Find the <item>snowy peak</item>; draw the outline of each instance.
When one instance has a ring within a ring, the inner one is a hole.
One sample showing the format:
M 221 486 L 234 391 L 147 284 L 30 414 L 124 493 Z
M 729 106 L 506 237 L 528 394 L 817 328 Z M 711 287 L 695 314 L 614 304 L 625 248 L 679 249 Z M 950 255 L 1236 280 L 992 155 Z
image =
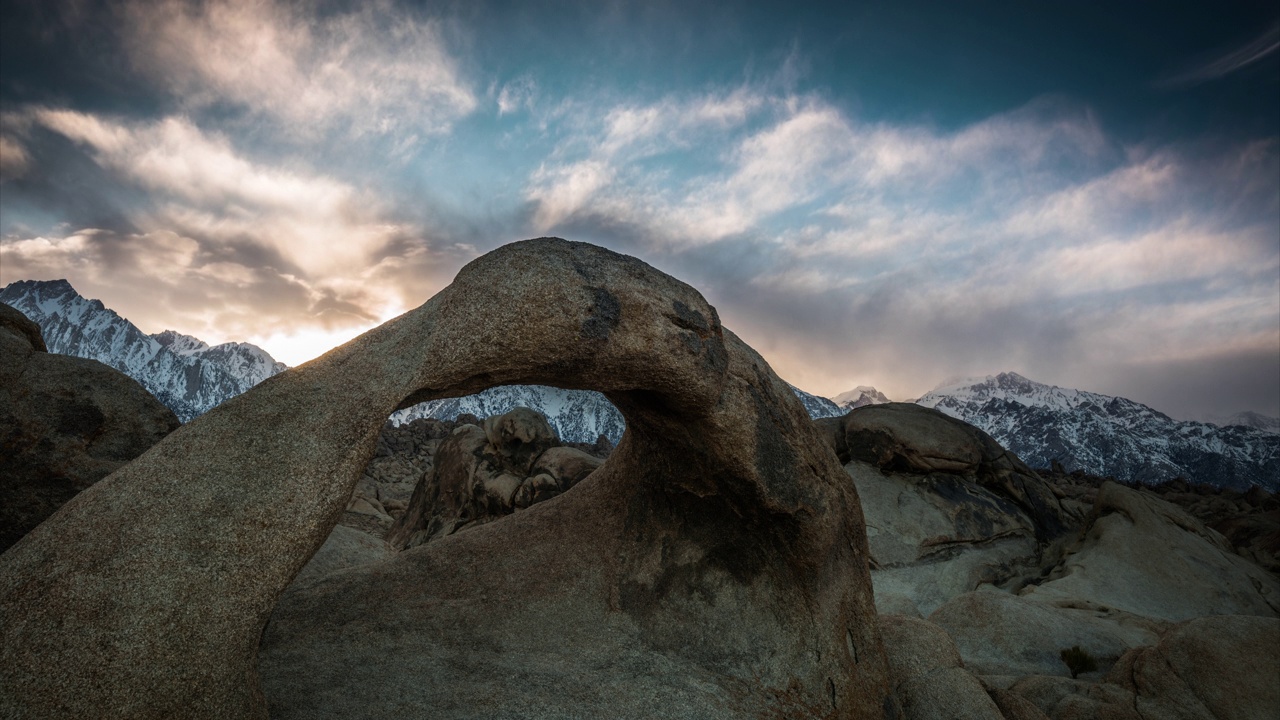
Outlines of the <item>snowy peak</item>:
M 468 413 L 481 418 L 505 413 L 517 407 L 528 407 L 544 415 L 563 442 L 593 442 L 602 434 L 616 444 L 625 430 L 625 420 L 619 411 L 599 392 L 584 390 L 568 390 L 554 387 L 531 385 L 496 386 L 473 395 L 424 402 L 392 414 L 390 421 L 397 425 L 404 425 L 417 419 L 428 417 L 453 421 L 459 414 Z M 833 403 L 789 385 L 812 418 L 837 416 L 844 413 Z
M 1069 471 L 1077 469 L 1130 482 L 1155 484 L 1181 476 L 1197 482 L 1240 489 L 1256 484 L 1273 490 L 1280 487 L 1280 436 L 1250 427 L 1236 426 L 1221 428 L 1198 422 L 1179 422 L 1147 406 L 1128 399 L 1038 383 L 1010 371 L 992 376 L 947 381 L 918 400 L 919 404 L 931 407 L 981 428 L 1034 467 L 1047 467 L 1057 461 Z
M 172 330 L 166 330 L 160 333 L 151 335 L 160 345 L 167 348 L 171 351 L 184 356 L 190 356 L 204 350 L 207 350 L 210 346 L 203 341 L 189 335 L 182 334 Z
M 789 387 L 801 402 L 812 419 L 816 419 L 843 415 L 848 410 L 843 410 L 840 406 L 828 399 L 808 393 L 788 383 Z
M 891 402 L 889 398 L 872 386 L 857 386 L 852 390 L 844 392 L 832 398 L 833 402 L 844 412 L 867 405 L 880 404 Z
M 0 300 L 14 307 L 40 326 L 50 352 L 59 353 L 98 360 L 136 379 L 161 402 L 173 410 L 183 422 L 188 421 L 286 368 L 261 349 L 249 344 L 231 343 L 212 347 L 196 338 L 169 330 L 151 337 L 97 300 L 81 297 L 66 280 L 49 281 L 18 281 L 0 289 Z

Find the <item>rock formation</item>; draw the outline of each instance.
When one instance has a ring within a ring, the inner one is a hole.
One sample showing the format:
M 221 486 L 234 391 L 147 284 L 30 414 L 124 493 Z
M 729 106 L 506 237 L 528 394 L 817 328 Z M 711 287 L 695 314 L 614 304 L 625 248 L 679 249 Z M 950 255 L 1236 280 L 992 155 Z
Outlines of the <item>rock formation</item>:
M 179 425 L 178 419 L 135 381 L 98 361 L 48 353 L 38 326 L 12 307 L 0 302 L 0 553 L 7 549 L 79 492 L 144 452 Z
M 855 483 L 866 515 L 877 603 L 881 611 L 926 615 L 953 597 L 975 589 L 980 584 L 1003 584 L 1039 574 L 1042 552 L 1051 540 L 1061 537 L 1072 520 L 1040 477 L 978 429 L 934 410 L 907 402 L 861 406 L 838 420 L 819 421 Z
M 795 397 L 757 354 L 721 326 L 715 311 L 691 288 L 632 258 L 582 244 L 542 238 L 502 247 L 466 266 L 450 286 L 421 307 L 312 362 L 268 380 L 177 430 L 144 455 L 80 494 L 0 560 L 0 714 L 9 717 L 265 717 L 268 705 L 282 717 L 364 716 L 685 717 L 881 718 L 895 712 L 867 574 L 865 532 L 857 496 Z M 277 598 L 331 532 L 376 448 L 384 420 L 396 408 L 507 383 L 547 384 L 601 390 L 626 416 L 628 431 L 606 463 L 571 491 L 500 520 L 399 554 L 390 560 L 340 570 L 291 592 L 262 634 Z M 260 638 L 264 684 L 257 680 Z
M 412 547 L 469 528 L 477 527 L 563 493 L 595 471 L 603 461 L 580 450 L 561 446 L 546 418 L 527 408 L 517 408 L 507 413 L 485 419 L 482 427 L 470 424 L 458 425 L 438 447 L 432 467 L 415 490 L 406 510 L 391 530 L 387 540 L 397 549 Z
M 1150 493 L 1107 482 L 1100 488 L 1094 508 L 1080 537 L 1061 562 L 1043 581 L 1025 591 L 1028 597 L 1042 602 L 1064 604 L 1090 602 L 1118 610 L 1161 620 L 1178 621 L 1209 615 L 1230 614 L 1280 616 L 1280 582 L 1271 574 L 1236 554 L 1224 538 L 1185 512 Z
M 1005 720 L 1000 709 L 977 678 L 968 672 L 952 640 L 944 630 L 926 620 L 896 615 L 881 615 L 880 624 L 895 694 L 907 720 Z
M 1126 653 L 1101 682 L 1049 676 L 1030 676 L 1017 681 L 1009 690 L 1031 701 L 1045 716 L 1054 720 L 1142 720 L 1172 718 L 1191 720 L 1250 720 L 1275 717 L 1280 705 L 1280 658 L 1275 650 L 1280 644 L 1280 619 L 1229 615 L 1194 619 L 1168 630 L 1155 645 L 1137 648 Z

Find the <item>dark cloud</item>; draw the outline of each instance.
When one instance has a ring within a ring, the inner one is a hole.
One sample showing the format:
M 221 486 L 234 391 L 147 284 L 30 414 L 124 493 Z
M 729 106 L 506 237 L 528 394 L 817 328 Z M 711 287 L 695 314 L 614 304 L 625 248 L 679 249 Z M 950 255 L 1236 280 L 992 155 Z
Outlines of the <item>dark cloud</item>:
M 3 194 L 4 215 L 0 220 L 0 234 L 10 234 L 12 225 L 21 223 L 37 233 L 47 232 L 54 223 L 64 223 L 73 228 L 100 228 L 128 234 L 139 230 L 129 217 L 129 210 L 146 201 L 145 195 L 132 185 L 103 168 L 66 137 L 25 121 L 20 133 L 10 135 L 24 150 L 26 161 L 22 174 L 4 181 Z M 38 218 L 36 227 L 30 227 L 25 218 Z M 57 218 L 53 223 L 40 222 L 44 218 Z
M 1129 397 L 1179 419 L 1200 419 L 1210 415 L 1224 416 L 1247 410 L 1280 417 L 1280 345 L 1273 348 L 1216 352 L 1196 358 L 1120 364 L 1100 367 L 1072 375 L 1089 377 L 1095 391 Z

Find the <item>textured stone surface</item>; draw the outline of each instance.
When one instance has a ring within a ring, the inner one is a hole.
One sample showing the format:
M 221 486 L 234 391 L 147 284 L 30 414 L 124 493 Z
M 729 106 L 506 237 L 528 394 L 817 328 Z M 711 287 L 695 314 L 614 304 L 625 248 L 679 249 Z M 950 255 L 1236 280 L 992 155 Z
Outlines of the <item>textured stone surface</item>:
M 363 531 L 344 525 L 337 525 L 332 531 L 320 548 L 296 576 L 291 587 L 298 587 L 312 583 L 334 572 L 356 566 L 373 563 L 389 558 L 392 553 L 385 543 Z
M 967 671 L 951 639 L 943 629 L 923 619 L 891 615 L 881 615 L 879 621 L 893 686 L 906 720 L 1004 720 L 999 709 L 979 680 Z
M 967 667 L 980 675 L 1071 675 L 1060 656 L 1062 649 L 1079 646 L 1099 661 L 1099 677 L 1129 649 L 1155 643 L 1166 624 L 1115 610 L 1081 603 L 1079 607 L 1059 607 L 997 590 L 985 590 L 961 595 L 951 600 L 929 616 L 929 620 L 941 627 L 955 640 Z
M 1010 692 L 1024 697 L 1052 720 L 1249 720 L 1280 717 L 1280 657 L 1275 653 L 1280 644 L 1280 619 L 1251 616 L 1214 616 L 1191 620 L 1169 629 L 1155 645 L 1137 648 L 1126 653 L 1101 682 L 1048 676 L 1027 676 L 1011 686 Z
M 1280 583 L 1275 576 L 1237 555 L 1223 537 L 1177 507 L 1147 492 L 1132 489 L 1113 483 L 1105 483 L 1100 490 L 1086 528 L 1079 541 L 1045 583 L 1027 590 L 1027 596 L 1041 602 L 1064 604 L 1088 601 L 1146 617 L 1175 621 L 1216 614 L 1245 614 L 1275 617 L 1280 607 Z
M 1045 547 L 1064 532 L 1067 521 L 1055 495 L 1035 473 L 979 430 L 938 411 L 909 404 L 891 403 L 857 408 L 842 418 L 817 423 L 845 464 L 846 471 L 854 481 L 866 516 L 877 607 L 914 615 L 927 615 L 950 599 L 985 584 L 1014 585 L 1039 575 Z
M 1245 616 L 1218 616 L 1194 619 L 1169 631 L 1156 646 L 1132 650 L 1113 669 L 1108 679 L 1136 694 L 1135 708 L 1145 718 L 1213 717 L 1219 720 L 1244 720 L 1280 717 L 1280 619 Z
M 78 493 L 136 457 L 177 427 L 178 419 L 133 379 L 97 361 L 47 353 L 37 325 L 9 306 L 0 303 L 0 552 L 5 551 Z
M 8 717 L 265 717 L 268 702 L 257 676 L 259 640 L 279 595 L 331 532 L 374 451 L 385 419 L 396 408 L 509 382 L 599 389 L 625 414 L 629 429 L 608 462 L 570 492 L 496 522 L 400 554 L 391 560 L 338 571 L 292 593 L 274 615 L 261 652 L 271 708 L 282 717 L 807 717 L 880 718 L 893 711 L 866 564 L 865 532 L 856 495 L 834 456 L 824 449 L 797 398 L 757 354 L 720 326 L 716 313 L 696 291 L 636 260 L 580 243 L 544 239 L 507 245 L 474 261 L 430 302 L 301 367 L 276 376 L 176 431 L 143 456 L 80 494 L 0 560 L 0 713 Z

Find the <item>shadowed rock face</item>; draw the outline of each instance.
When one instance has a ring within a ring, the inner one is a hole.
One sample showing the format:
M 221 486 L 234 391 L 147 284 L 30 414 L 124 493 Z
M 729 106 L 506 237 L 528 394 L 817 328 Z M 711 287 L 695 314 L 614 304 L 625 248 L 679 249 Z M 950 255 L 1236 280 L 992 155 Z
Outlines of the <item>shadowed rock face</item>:
M 467 265 L 450 286 L 427 303 L 310 363 L 275 377 L 174 432 L 145 455 L 76 497 L 0 559 L 0 716 L 265 717 L 267 704 L 257 673 L 258 642 L 279 595 L 333 528 L 372 453 L 386 416 L 399 407 L 512 382 L 600 390 L 626 415 L 628 431 L 606 464 L 566 494 L 492 523 L 308 585 L 274 619 L 263 649 L 273 711 L 287 712 L 319 686 L 320 697 L 368 698 L 387 708 L 429 703 L 432 717 L 652 715 L 664 708 L 670 717 L 881 717 L 893 711 L 872 600 L 861 508 L 836 458 L 825 449 L 795 396 L 751 349 L 721 327 L 715 311 L 691 288 L 634 259 L 584 244 L 544 238 L 505 246 Z M 320 648 L 353 675 L 307 676 Z M 399 675 L 374 677 L 354 672 L 375 656 L 395 659 Z M 523 677 L 493 672 L 518 666 L 530 669 Z M 360 714 L 384 717 L 376 704 Z
M 177 417 L 134 380 L 95 360 L 48 353 L 38 325 L 7 304 L 0 303 L 0 553 L 6 550 L 76 494 L 139 455 L 179 425 Z

